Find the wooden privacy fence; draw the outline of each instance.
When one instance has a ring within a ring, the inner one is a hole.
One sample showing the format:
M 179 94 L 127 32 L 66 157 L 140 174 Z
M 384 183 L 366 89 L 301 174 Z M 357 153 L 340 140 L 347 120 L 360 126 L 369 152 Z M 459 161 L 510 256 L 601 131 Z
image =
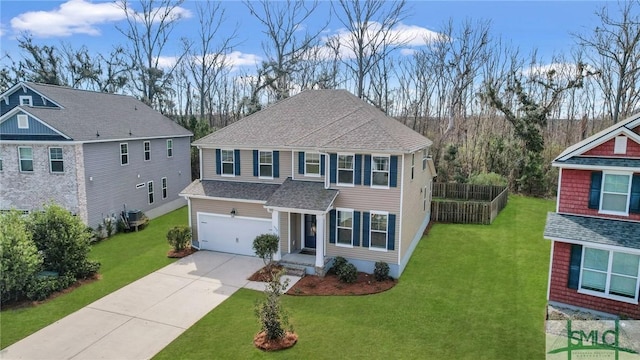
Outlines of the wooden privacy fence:
M 433 200 L 431 203 L 431 220 L 438 222 L 472 224 L 491 224 L 495 219 L 500 211 L 506 206 L 508 198 L 508 188 L 503 186 L 475 185 L 451 183 L 433 183 Z

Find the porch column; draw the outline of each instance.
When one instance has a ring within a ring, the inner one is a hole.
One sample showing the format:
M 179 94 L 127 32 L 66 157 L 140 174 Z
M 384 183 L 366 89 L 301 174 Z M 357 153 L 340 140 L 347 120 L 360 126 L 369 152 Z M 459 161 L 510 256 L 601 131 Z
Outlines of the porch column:
M 277 235 L 279 239 L 277 252 L 274 255 L 273 260 L 278 261 L 281 259 L 281 243 L 282 239 L 279 238 L 281 234 L 279 230 L 279 218 L 280 212 L 273 209 L 272 214 L 272 232 L 276 235 Z
M 325 232 L 326 214 L 316 215 L 316 257 L 315 261 L 316 273 L 321 272 L 323 273 L 318 275 L 324 275 L 324 250 L 326 241 L 325 236 Z

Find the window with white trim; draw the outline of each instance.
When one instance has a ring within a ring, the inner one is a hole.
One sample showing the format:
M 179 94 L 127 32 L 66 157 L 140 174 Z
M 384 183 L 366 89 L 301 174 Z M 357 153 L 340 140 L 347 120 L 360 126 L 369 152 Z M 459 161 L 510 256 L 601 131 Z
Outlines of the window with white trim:
M 20 114 L 18 115 L 17 116 L 18 128 L 21 129 L 28 129 L 29 127 L 28 115 Z
M 144 141 L 143 145 L 144 151 L 144 161 L 148 161 L 151 159 L 150 142 L 151 141 Z
M 153 204 L 154 202 L 154 188 L 153 181 L 149 181 L 147 184 L 148 192 L 148 202 L 149 204 Z
M 172 157 L 173 155 L 173 141 L 172 139 L 168 139 L 166 142 L 167 152 L 167 157 Z
M 222 175 L 233 175 L 235 174 L 234 169 L 234 151 L 232 150 L 221 150 L 220 155 L 221 153 L 221 161 Z
M 344 184 L 353 185 L 354 181 L 354 155 L 338 154 L 337 158 L 337 184 Z
M 422 151 L 422 170 L 425 170 L 427 166 L 428 155 L 427 148 L 424 148 Z
M 24 96 L 20 96 L 19 99 L 20 105 L 28 106 L 32 106 L 32 97 L 27 95 L 22 95 Z
M 353 239 L 353 211 L 343 210 L 337 210 L 337 223 L 336 230 L 337 234 L 336 237 L 336 244 L 340 245 L 344 245 L 351 246 Z
M 580 291 L 590 294 L 628 302 L 632 301 L 637 303 L 638 299 L 639 276 L 640 270 L 640 255 L 626 253 L 594 248 L 583 246 L 583 252 L 581 268 L 580 285 Z
M 129 163 L 128 144 L 129 143 L 120 143 L 120 149 L 121 165 L 126 165 Z
M 387 244 L 388 214 L 384 213 L 378 213 L 372 212 L 370 215 L 371 219 L 370 224 L 370 248 L 383 249 L 387 250 Z
M 33 172 L 33 151 L 32 147 L 18 147 L 19 159 L 19 168 L 20 172 Z
M 371 182 L 372 186 L 376 186 L 389 187 L 389 166 L 390 158 L 387 156 L 372 156 L 371 159 L 372 162 L 371 167 Z
M 60 147 L 51 147 L 49 150 L 50 172 L 55 173 L 62 173 L 64 172 L 63 149 Z
M 259 177 L 273 178 L 273 153 L 270 151 L 259 151 Z
M 320 154 L 318 153 L 305 153 L 305 175 L 318 176 L 320 175 Z
M 168 197 L 167 182 L 167 178 L 165 177 L 164 176 L 161 180 L 162 190 L 162 199 L 166 199 Z
M 626 174 L 604 173 L 603 178 L 601 197 L 600 208 L 601 212 L 624 215 L 628 215 L 630 193 L 631 191 L 631 174 Z

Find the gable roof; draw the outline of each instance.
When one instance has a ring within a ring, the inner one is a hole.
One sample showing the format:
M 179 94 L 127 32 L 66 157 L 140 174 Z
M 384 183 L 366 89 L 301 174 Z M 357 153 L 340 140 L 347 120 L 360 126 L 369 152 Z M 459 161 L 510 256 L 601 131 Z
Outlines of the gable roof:
M 60 104 L 61 108 L 17 106 L 22 110 L 32 115 L 75 141 L 87 142 L 92 141 L 100 141 L 123 140 L 141 138 L 172 137 L 192 136 L 190 132 L 168 118 L 131 96 L 120 95 L 74 89 L 66 87 L 26 82 L 22 84 L 45 97 L 56 104 Z
M 194 146 L 242 148 L 255 149 L 256 147 L 273 148 L 309 149 L 353 151 L 361 150 L 387 152 L 412 152 L 431 145 L 431 141 L 345 90 L 307 90 L 294 96 L 281 101 L 236 122 L 194 142 Z

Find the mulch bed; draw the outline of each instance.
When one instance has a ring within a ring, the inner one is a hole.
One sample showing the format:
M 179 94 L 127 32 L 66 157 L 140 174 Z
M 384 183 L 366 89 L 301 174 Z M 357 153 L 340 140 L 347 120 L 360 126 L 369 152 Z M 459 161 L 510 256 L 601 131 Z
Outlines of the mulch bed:
M 285 336 L 281 339 L 271 340 L 267 339 L 266 334 L 263 330 L 254 337 L 254 345 L 260 349 L 266 351 L 274 351 L 286 349 L 291 347 L 295 345 L 299 337 L 294 333 L 286 332 Z
M 250 276 L 248 280 L 252 281 L 265 282 L 269 282 L 272 278 L 272 274 L 280 272 L 284 268 L 277 264 L 271 264 L 262 268 Z
M 356 282 L 351 284 L 341 282 L 335 274 L 328 274 L 323 278 L 316 276 L 305 276 L 292 287 L 286 294 L 300 296 L 348 295 L 365 295 L 379 293 L 388 290 L 397 284 L 397 281 L 392 279 L 378 282 L 373 275 L 362 272 L 358 272 L 358 277 Z
M 168 252 L 167 255 L 168 258 L 182 258 L 192 254 L 198 251 L 199 250 L 190 247 L 184 249 L 180 251 L 176 251 L 173 249 Z

